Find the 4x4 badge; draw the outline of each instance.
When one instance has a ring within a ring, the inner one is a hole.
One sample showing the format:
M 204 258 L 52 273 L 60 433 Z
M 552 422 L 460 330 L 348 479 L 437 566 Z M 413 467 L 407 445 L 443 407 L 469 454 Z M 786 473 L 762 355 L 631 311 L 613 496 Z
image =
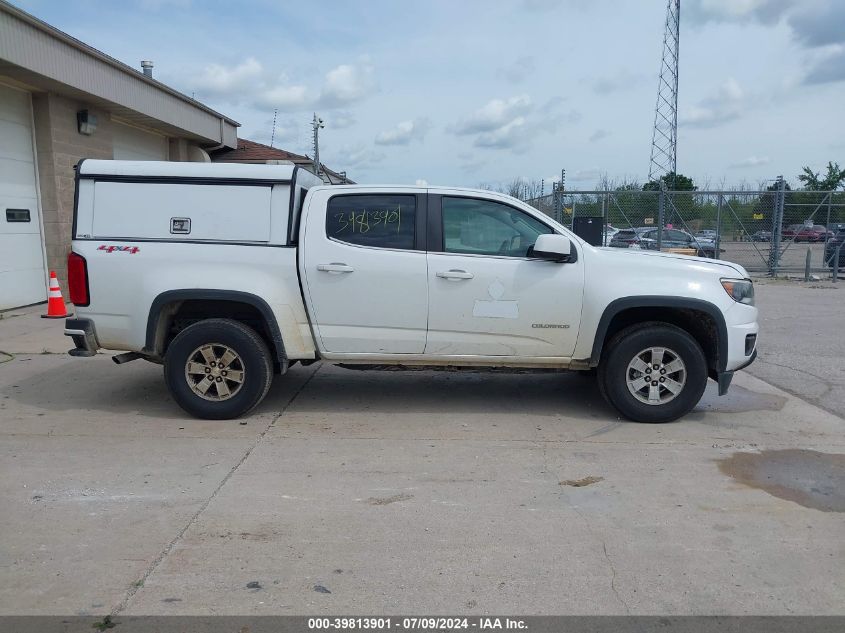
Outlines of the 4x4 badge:
M 139 247 L 135 246 L 104 245 L 99 246 L 97 250 L 104 251 L 108 253 L 117 252 L 126 252 L 134 254 L 140 251 Z

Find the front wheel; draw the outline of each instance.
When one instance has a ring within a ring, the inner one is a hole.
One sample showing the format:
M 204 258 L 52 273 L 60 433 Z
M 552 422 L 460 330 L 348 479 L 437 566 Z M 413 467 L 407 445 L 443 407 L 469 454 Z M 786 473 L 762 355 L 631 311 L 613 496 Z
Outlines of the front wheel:
M 165 355 L 164 370 L 165 380 L 174 399 L 185 411 L 196 417 L 207 419 L 231 419 L 248 412 L 264 398 L 270 386 L 273 376 L 271 356 L 266 344 L 253 329 L 237 321 L 225 319 L 207 319 L 191 325 L 179 333 L 170 344 Z
M 652 322 L 633 326 L 616 334 L 608 344 L 599 365 L 599 382 L 602 393 L 610 404 L 625 417 L 638 422 L 659 423 L 673 421 L 689 413 L 699 401 L 706 387 L 707 375 L 706 359 L 698 342 L 684 330 L 668 324 Z

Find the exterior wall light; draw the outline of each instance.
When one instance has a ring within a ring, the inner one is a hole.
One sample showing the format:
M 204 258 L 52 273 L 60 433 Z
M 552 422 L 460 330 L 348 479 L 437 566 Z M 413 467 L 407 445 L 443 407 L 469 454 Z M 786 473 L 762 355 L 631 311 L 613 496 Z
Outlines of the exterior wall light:
M 96 115 L 90 114 L 88 110 L 81 110 L 77 112 L 78 130 L 80 134 L 87 135 L 92 135 L 96 131 L 98 120 Z

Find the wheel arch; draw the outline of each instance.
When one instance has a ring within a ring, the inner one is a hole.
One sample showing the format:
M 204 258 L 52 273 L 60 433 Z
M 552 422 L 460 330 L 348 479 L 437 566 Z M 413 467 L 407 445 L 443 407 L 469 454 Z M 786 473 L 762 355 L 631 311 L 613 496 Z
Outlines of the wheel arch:
M 722 311 L 713 303 L 700 299 L 681 297 L 649 296 L 631 296 L 617 299 L 608 304 L 601 317 L 594 338 L 590 360 L 590 366 L 598 366 L 606 343 L 615 333 L 628 326 L 643 321 L 661 321 L 679 326 L 693 336 L 701 345 L 707 358 L 711 377 L 715 377 L 726 369 L 728 354 L 728 330 Z M 715 341 L 715 345 L 706 344 Z
M 254 294 L 241 291 L 214 289 L 174 289 L 158 294 L 151 304 L 146 327 L 144 352 L 154 358 L 162 358 L 165 352 L 173 320 L 185 305 L 199 306 L 206 305 L 214 312 L 214 306 L 224 307 L 230 311 L 235 310 L 240 306 L 246 306 L 260 318 L 260 333 L 270 348 L 272 356 L 283 371 L 288 367 L 288 360 L 278 322 L 268 303 L 262 298 Z M 208 313 L 206 318 L 216 318 L 224 315 Z

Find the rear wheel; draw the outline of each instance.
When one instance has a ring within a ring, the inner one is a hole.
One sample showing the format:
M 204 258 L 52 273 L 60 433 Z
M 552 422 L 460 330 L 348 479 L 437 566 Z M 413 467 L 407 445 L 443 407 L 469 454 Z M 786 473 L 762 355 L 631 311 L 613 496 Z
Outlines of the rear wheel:
M 168 347 L 164 365 L 165 380 L 174 399 L 185 411 L 199 418 L 212 419 L 231 419 L 248 412 L 264 398 L 272 382 L 273 370 L 270 353 L 265 343 L 254 330 L 239 322 L 226 319 L 209 319 L 193 324 L 178 334 Z
M 625 417 L 634 421 L 656 423 L 673 421 L 690 412 L 700 400 L 706 385 L 707 377 L 706 358 L 697 341 L 685 331 L 669 324 L 652 322 L 635 325 L 620 332 L 609 341 L 599 366 L 599 379 L 602 395 Z

